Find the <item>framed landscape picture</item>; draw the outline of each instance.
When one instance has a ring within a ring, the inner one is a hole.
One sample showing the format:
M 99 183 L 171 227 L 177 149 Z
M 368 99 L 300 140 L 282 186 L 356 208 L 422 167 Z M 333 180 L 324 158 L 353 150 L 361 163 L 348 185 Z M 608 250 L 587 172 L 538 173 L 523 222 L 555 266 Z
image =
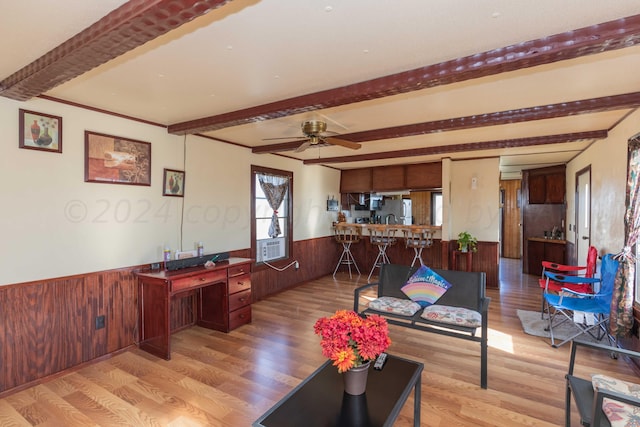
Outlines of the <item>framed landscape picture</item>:
M 151 186 L 151 144 L 149 143 L 120 137 L 85 131 L 85 182 L 91 182 Z
M 184 197 L 185 172 L 183 171 L 168 169 L 164 169 L 163 180 L 163 196 L 169 196 Z
M 58 153 L 62 153 L 62 117 L 21 109 L 19 111 L 19 147 L 21 148 L 38 150 Z

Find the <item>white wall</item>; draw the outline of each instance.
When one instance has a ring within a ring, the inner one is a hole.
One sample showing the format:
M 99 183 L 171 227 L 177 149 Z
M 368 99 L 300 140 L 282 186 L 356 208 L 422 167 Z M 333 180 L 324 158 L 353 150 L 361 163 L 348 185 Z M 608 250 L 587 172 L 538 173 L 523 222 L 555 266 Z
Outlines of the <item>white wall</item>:
M 450 183 L 450 192 L 443 191 L 444 204 L 446 203 L 449 196 L 449 208 L 445 210 L 444 215 L 448 225 L 447 229 L 449 240 L 456 240 L 459 233 L 466 230 L 480 241 L 499 242 L 499 158 L 490 158 L 488 159 L 461 161 L 451 161 L 448 168 L 443 168 L 443 175 L 446 170 L 449 177 L 443 176 L 443 186 L 449 179 Z M 474 189 L 472 183 L 474 178 L 476 183 Z M 445 232 L 445 228 L 443 223 L 443 237 Z
M 338 196 L 340 172 L 320 166 L 305 166 L 300 162 L 272 155 L 254 155 L 247 149 L 193 136 L 184 137 L 169 135 L 166 129 L 37 98 L 26 103 L 0 98 L 0 175 L 2 206 L 0 217 L 0 233 L 3 243 L 0 249 L 0 285 L 51 278 L 155 262 L 161 260 L 163 247 L 193 249 L 196 241 L 204 241 L 206 253 L 248 248 L 250 244 L 250 164 L 294 171 L 294 241 L 329 235 L 335 214 L 326 212 L 326 198 L 331 195 Z M 151 187 L 84 182 L 84 130 L 149 142 L 153 145 Z M 63 120 L 62 154 L 18 148 L 18 112 L 20 108 L 61 116 Z M 162 174 L 164 168 L 186 170 L 185 198 L 162 197 Z
M 608 138 L 596 142 L 567 165 L 567 224 L 575 224 L 575 174 L 586 167 L 591 166 L 592 197 L 591 210 L 592 214 L 591 223 L 591 244 L 597 248 L 600 254 L 618 252 L 624 247 L 624 226 L 627 156 L 627 147 L 628 139 L 640 131 L 640 112 L 636 111 L 609 133 Z M 575 244 L 577 239 L 574 231 L 567 231 L 567 239 Z

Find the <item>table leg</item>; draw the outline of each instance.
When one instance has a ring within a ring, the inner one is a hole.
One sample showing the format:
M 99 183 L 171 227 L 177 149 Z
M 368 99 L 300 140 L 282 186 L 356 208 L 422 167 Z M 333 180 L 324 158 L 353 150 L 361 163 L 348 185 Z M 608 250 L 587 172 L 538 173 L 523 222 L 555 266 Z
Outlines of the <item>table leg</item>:
M 420 427 L 420 423 L 421 401 L 421 374 L 416 382 L 414 393 L 414 427 Z

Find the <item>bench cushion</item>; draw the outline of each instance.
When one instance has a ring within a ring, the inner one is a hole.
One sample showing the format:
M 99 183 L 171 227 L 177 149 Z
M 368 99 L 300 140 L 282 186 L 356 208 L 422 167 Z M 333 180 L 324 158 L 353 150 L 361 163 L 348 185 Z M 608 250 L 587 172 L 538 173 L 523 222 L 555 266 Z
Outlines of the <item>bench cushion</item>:
M 638 425 L 640 418 L 640 408 L 625 403 L 610 399 L 604 398 L 602 408 L 612 427 L 625 427 Z M 592 376 L 592 383 L 593 387 L 598 389 L 612 391 L 637 398 L 640 398 L 640 385 L 620 380 L 604 375 L 596 374 Z
M 371 301 L 368 306 L 371 309 L 378 311 L 390 313 L 407 316 L 412 316 L 422 308 L 419 304 L 409 299 L 383 296 Z
M 480 327 L 482 323 L 482 318 L 480 313 L 476 311 L 461 307 L 456 307 L 436 304 L 425 308 L 420 317 L 426 320 L 448 324 L 469 327 Z

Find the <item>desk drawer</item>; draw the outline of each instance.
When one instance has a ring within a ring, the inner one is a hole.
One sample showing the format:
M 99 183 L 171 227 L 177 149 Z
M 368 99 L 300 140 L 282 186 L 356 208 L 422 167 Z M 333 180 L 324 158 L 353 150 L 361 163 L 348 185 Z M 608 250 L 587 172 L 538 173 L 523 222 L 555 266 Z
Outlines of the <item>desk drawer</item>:
M 245 290 L 250 289 L 251 287 L 251 279 L 250 274 L 244 274 L 244 275 L 233 277 L 228 277 L 228 287 L 229 295 Z
M 246 264 L 238 265 L 229 267 L 228 270 L 228 274 L 229 278 L 246 274 L 250 274 L 250 264 L 248 263 Z
M 232 311 L 238 309 L 251 303 L 251 289 L 247 289 L 247 290 L 233 294 L 229 295 L 229 311 Z
M 224 270 L 217 270 L 192 276 L 171 281 L 171 292 L 175 293 L 175 292 L 201 287 L 208 284 L 217 283 L 226 281 L 226 274 Z
M 229 313 L 229 330 L 235 329 L 240 326 L 251 322 L 251 305 L 247 306 Z

